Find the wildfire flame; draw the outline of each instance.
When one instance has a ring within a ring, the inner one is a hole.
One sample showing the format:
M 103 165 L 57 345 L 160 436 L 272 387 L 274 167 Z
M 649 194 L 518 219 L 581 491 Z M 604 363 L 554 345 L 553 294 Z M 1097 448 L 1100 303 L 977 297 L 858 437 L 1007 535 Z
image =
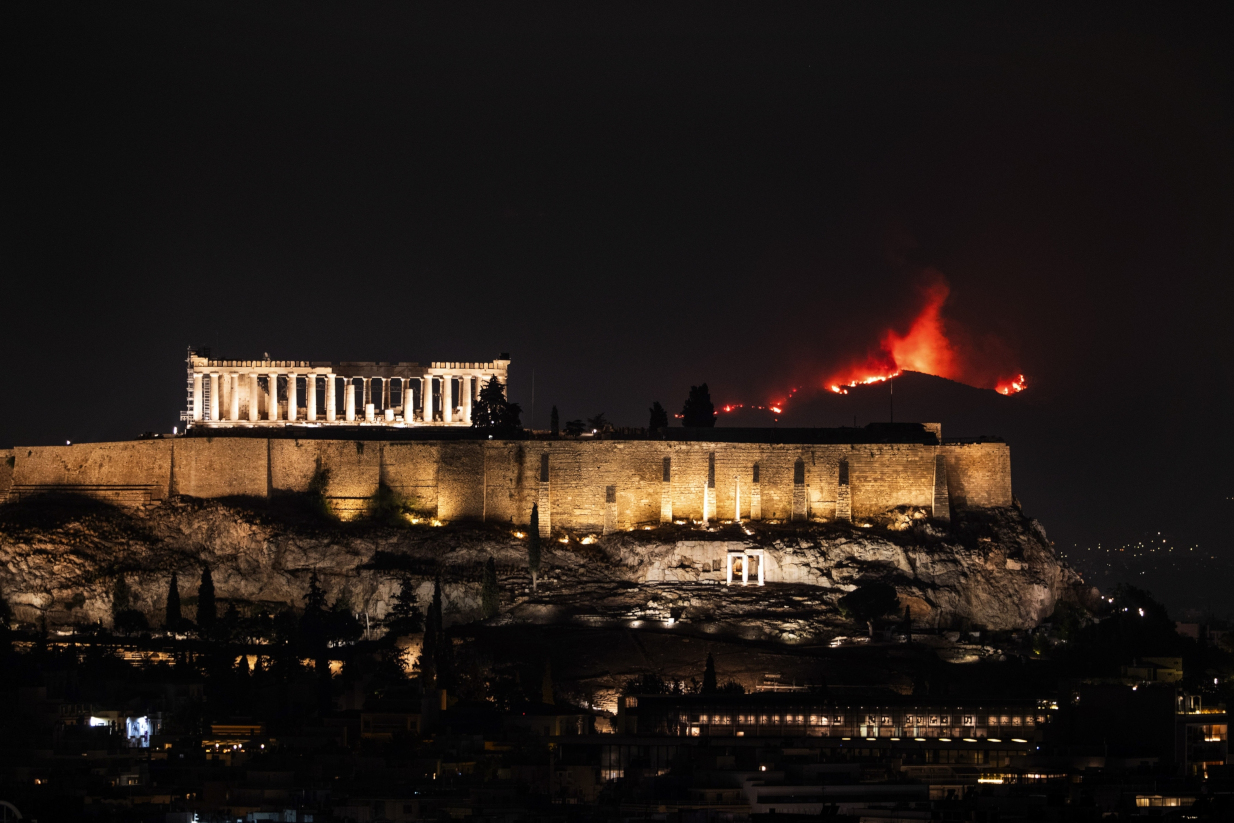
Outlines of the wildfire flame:
M 991 359 L 987 352 L 984 357 L 973 356 L 973 346 L 964 347 L 957 345 L 949 335 L 943 313 L 943 309 L 950 295 L 950 286 L 940 273 L 930 270 L 921 290 L 922 305 L 904 332 L 890 326 L 883 332 L 877 347 L 869 351 L 865 357 L 831 374 L 822 384 L 825 389 L 838 394 L 847 394 L 850 388 L 886 381 L 900 375 L 904 371 L 913 371 L 942 377 L 982 388 L 992 388 L 1000 394 L 1009 395 L 1024 391 L 1028 384 L 1022 372 L 991 380 L 991 373 L 964 367 L 967 360 L 971 367 L 973 359 Z M 762 405 L 728 404 L 722 407 L 723 413 L 745 408 L 769 410 L 779 415 L 798 389 L 794 387 L 787 397 Z
M 942 275 L 935 272 L 922 289 L 923 305 L 904 334 L 891 327 L 883 333 L 877 349 L 870 352 L 864 361 L 847 367 L 825 381 L 826 388 L 837 393 L 847 393 L 847 388 L 885 381 L 899 375 L 903 371 L 913 371 L 942 377 L 974 385 L 984 381 L 967 379 L 960 355 L 948 334 L 942 310 L 950 294 L 950 287 Z M 984 385 L 1006 395 L 1022 391 L 1028 386 L 1023 374 L 1015 374 Z

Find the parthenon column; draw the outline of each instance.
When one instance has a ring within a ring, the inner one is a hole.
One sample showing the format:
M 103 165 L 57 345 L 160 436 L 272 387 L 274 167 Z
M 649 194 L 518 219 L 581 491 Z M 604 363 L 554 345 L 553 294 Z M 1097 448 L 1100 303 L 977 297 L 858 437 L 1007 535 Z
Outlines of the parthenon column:
M 361 378 L 362 392 L 361 405 L 365 407 L 372 402 L 371 397 L 371 377 Z
M 269 382 L 268 386 L 269 390 L 269 408 L 268 419 L 271 421 L 279 421 L 279 405 L 277 393 L 277 389 L 278 373 L 269 373 L 268 378 Z
M 409 423 L 413 422 L 414 414 L 413 395 L 411 391 L 410 377 L 401 377 L 401 405 L 403 418 L 405 423 Z
M 210 420 L 216 422 L 219 420 L 220 399 L 220 377 L 219 373 L 210 373 L 210 403 L 209 410 Z
M 293 422 L 297 420 L 298 414 L 298 404 L 297 375 L 293 372 L 288 375 L 288 388 L 287 392 L 288 400 L 288 405 L 287 418 L 288 422 Z
M 433 394 L 432 375 L 425 375 L 422 379 L 422 402 L 423 422 L 428 424 L 433 422 L 433 405 L 432 398 Z
M 345 420 L 350 422 L 355 420 L 355 410 L 356 406 L 355 389 L 355 385 L 352 379 L 348 379 L 345 385 Z
M 452 384 L 453 380 L 452 376 L 447 375 L 443 375 L 441 379 L 442 385 L 442 406 L 443 422 L 448 423 L 453 421 L 453 388 Z
M 193 421 L 200 421 L 202 418 L 203 402 L 202 392 L 203 384 L 203 375 L 199 373 L 194 373 L 192 378 L 193 382 L 193 404 L 192 417 Z
M 230 405 L 228 419 L 232 421 L 239 421 L 240 417 L 239 410 L 239 375 L 234 373 L 229 376 L 230 388 Z
M 381 405 L 382 411 L 391 408 L 391 393 L 390 389 L 391 379 L 390 377 L 382 377 L 382 401 Z
M 462 400 L 462 416 L 463 422 L 469 425 L 472 423 L 472 382 L 473 378 L 470 375 L 461 377 L 460 393 Z
M 249 377 L 250 381 L 249 394 L 249 422 L 259 422 L 259 394 L 258 375 L 255 373 L 250 373 Z
M 329 373 L 326 377 L 326 393 L 325 397 L 326 407 L 326 418 L 327 422 L 335 422 L 337 410 L 336 388 L 337 380 L 337 376 Z
M 306 418 L 307 422 L 316 422 L 316 374 L 308 374 L 305 376 L 306 394 Z

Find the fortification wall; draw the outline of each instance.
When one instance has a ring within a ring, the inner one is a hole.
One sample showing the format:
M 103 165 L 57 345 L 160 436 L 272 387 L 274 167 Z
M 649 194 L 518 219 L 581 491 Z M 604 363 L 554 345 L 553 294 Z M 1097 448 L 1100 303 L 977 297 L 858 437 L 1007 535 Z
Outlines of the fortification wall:
M 353 441 L 203 437 L 13 449 L 13 467 L 0 466 L 0 485 L 11 474 L 12 491 L 18 496 L 63 487 L 93 493 L 110 488 L 139 487 L 149 490 L 146 499 L 157 500 L 171 494 L 213 498 L 241 495 L 263 497 L 284 492 L 304 492 L 318 471 L 328 471 L 327 496 L 341 512 L 362 510 L 383 482 L 411 500 L 416 510 L 445 519 L 479 519 L 526 524 L 533 504 L 539 498 L 541 455 L 548 455 L 548 493 L 553 527 L 599 531 L 605 524 L 607 491 L 613 487 L 615 503 L 613 527 L 624 529 L 660 521 L 664 499 L 663 460 L 670 460 L 669 496 L 674 519 L 702 519 L 705 499 L 712 500 L 709 517 L 731 520 L 740 501 L 741 517 L 750 517 L 757 463 L 762 519 L 835 518 L 843 464 L 847 466 L 852 519 L 875 518 L 900 505 L 931 509 L 936 499 L 949 499 L 957 509 L 1011 506 L 1010 459 L 1007 444 L 919 445 L 806 445 L 646 441 Z M 949 495 L 936 495 L 936 475 L 943 474 Z M 714 494 L 706 491 L 714 454 Z M 936 472 L 936 457 L 942 455 L 946 472 Z

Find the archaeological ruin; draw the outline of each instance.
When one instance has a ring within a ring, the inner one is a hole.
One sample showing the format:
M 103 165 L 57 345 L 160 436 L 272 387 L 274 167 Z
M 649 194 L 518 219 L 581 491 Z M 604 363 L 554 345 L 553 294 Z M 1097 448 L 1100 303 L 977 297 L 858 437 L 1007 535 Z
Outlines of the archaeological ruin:
M 473 405 L 483 384 L 495 376 L 504 386 L 510 361 L 505 353 L 492 362 L 433 362 L 426 366 L 416 363 L 291 361 L 283 360 L 212 360 L 207 349 L 188 350 L 187 408 L 180 416 L 188 426 L 215 429 L 239 427 L 340 426 L 374 425 L 396 427 L 429 426 L 470 426 Z

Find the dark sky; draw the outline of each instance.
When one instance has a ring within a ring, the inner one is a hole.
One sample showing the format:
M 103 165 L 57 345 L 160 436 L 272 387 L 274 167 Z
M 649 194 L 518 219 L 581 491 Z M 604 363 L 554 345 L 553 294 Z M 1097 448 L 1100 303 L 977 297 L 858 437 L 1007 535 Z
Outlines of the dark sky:
M 810 386 L 911 312 L 920 271 L 933 267 L 951 283 L 946 319 L 979 352 L 995 353 L 1031 377 L 1012 440 L 1017 494 L 1062 544 L 1128 541 L 1158 529 L 1217 553 L 1231 553 L 1231 241 L 1234 206 L 1232 28 L 1215 3 L 1098 10 L 874 4 L 623 9 L 370 5 L 12 4 L 3 11 L 5 129 L 0 446 L 125 438 L 174 425 L 183 399 L 184 347 L 204 343 L 225 357 L 397 360 L 477 360 L 512 353 L 512 395 L 542 427 L 554 402 L 565 419 L 603 412 L 617 424 L 643 425 L 651 399 L 677 410 L 690 384 L 708 380 L 717 401 L 763 402 L 792 385 Z

